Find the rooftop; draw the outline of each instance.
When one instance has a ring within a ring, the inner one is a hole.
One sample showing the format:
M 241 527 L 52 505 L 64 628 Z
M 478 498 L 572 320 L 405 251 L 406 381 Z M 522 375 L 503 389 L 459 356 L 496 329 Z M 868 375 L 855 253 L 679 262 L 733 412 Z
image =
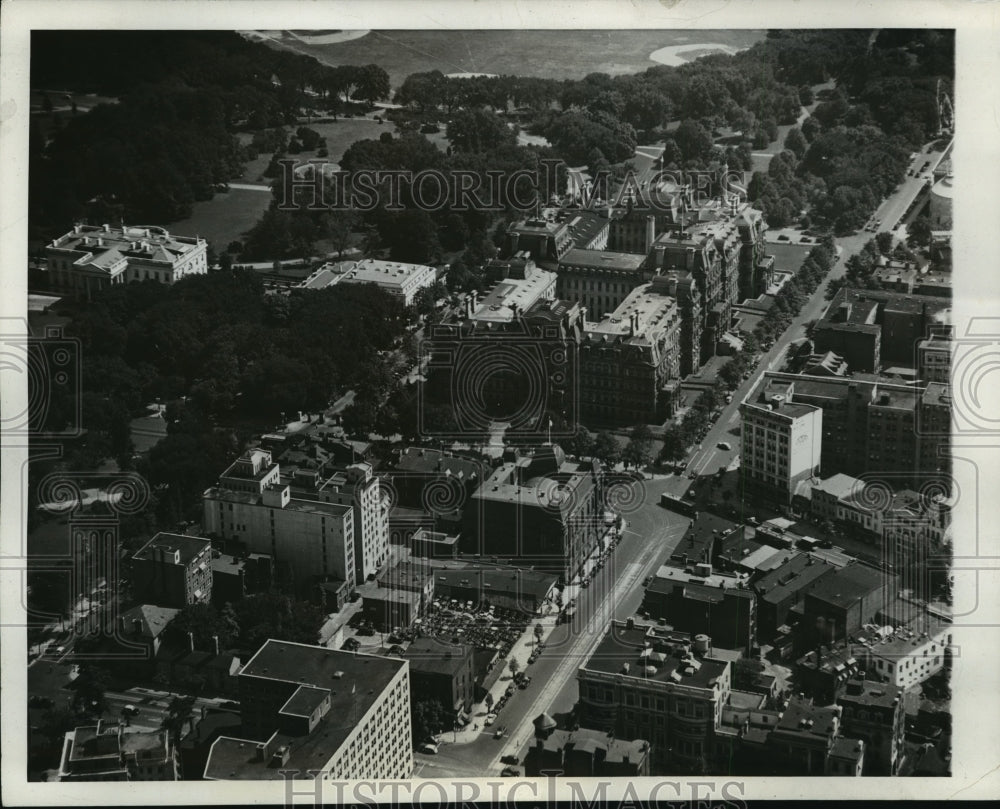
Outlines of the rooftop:
M 590 658 L 583 666 L 585 670 L 614 674 L 647 681 L 705 689 L 719 689 L 719 683 L 729 669 L 729 663 L 708 658 L 689 658 L 689 663 L 684 662 L 682 647 L 656 639 L 655 634 L 647 635 L 647 629 L 640 626 L 629 629 L 624 625 L 614 622 Z
M 395 465 L 396 470 L 407 472 L 414 472 L 424 474 L 435 474 L 439 473 L 456 477 L 463 480 L 473 481 L 481 478 L 484 472 L 483 464 L 478 460 L 447 454 L 441 450 L 419 447 L 408 447 L 402 451 Z
M 373 283 L 392 286 L 401 285 L 412 278 L 434 271 L 432 266 L 370 259 L 363 259 L 356 262 L 350 262 L 345 266 L 342 280 L 346 282 L 363 283 Z
M 859 563 L 854 563 L 835 570 L 828 576 L 823 577 L 810 592 L 807 597 L 839 607 L 847 607 L 886 584 L 886 577 L 883 572 Z
M 838 713 L 835 707 L 817 707 L 810 701 L 794 698 L 789 701 L 777 723 L 776 730 L 788 732 L 796 732 L 825 737 L 833 733 L 838 726 Z
M 330 689 L 303 685 L 297 689 L 282 707 L 280 712 L 293 715 L 310 717 L 317 708 L 321 706 L 330 693 Z
M 461 568 L 443 567 L 434 570 L 436 586 L 480 589 L 497 593 L 522 595 L 538 602 L 548 595 L 559 578 L 552 574 L 515 568 L 504 568 L 484 566 L 471 563 Z
M 326 648 L 271 639 L 267 641 L 240 672 L 240 677 L 253 677 L 330 692 L 331 707 L 312 733 L 306 736 L 277 735 L 275 746 L 288 745 L 291 753 L 287 762 L 282 768 L 271 767 L 269 761 L 257 761 L 257 741 L 232 737 L 221 737 L 212 745 L 205 771 L 206 779 L 235 779 L 274 780 L 283 779 L 281 769 L 296 770 L 321 769 L 342 744 L 357 724 L 356 718 L 365 714 L 400 670 L 408 665 L 405 661 L 393 658 L 331 650 Z M 309 689 L 300 698 L 304 704 L 315 701 L 316 695 Z
M 631 291 L 618 307 L 613 312 L 596 322 L 586 321 L 584 328 L 585 336 L 595 340 L 604 337 L 624 337 L 631 338 L 635 341 L 651 342 L 653 338 L 648 332 L 658 327 L 662 329 L 679 316 L 675 298 L 653 292 L 653 284 L 644 284 Z
M 178 609 L 147 604 L 143 604 L 130 609 L 121 615 L 120 620 L 128 632 L 137 632 L 145 637 L 156 638 L 162 633 L 178 613 Z
M 860 683 L 855 679 L 847 683 L 846 690 L 837 699 L 838 704 L 851 704 L 889 708 L 894 707 L 903 696 L 902 690 L 888 683 L 879 683 L 866 680 Z
M 165 560 L 172 564 L 186 565 L 211 549 L 211 542 L 208 538 L 160 532 L 156 535 L 134 554 L 133 559 L 140 560 L 156 559 L 154 549 L 160 549 L 167 553 L 169 558 Z M 174 554 L 179 552 L 179 557 L 176 562 Z
M 559 261 L 560 270 L 578 267 L 593 269 L 607 269 L 616 271 L 637 272 L 643 268 L 647 257 L 643 255 L 601 250 L 590 250 L 578 248 L 571 248 Z
M 777 603 L 794 595 L 813 582 L 834 570 L 833 566 L 818 560 L 814 560 L 809 554 L 797 554 L 779 567 L 768 572 L 756 581 L 753 586 L 761 599 L 771 603 Z
M 857 490 L 862 486 L 862 482 L 858 479 L 842 473 L 838 473 L 811 485 L 812 488 L 826 493 L 837 499 L 847 496 Z
M 522 313 L 555 288 L 556 274 L 536 267 L 522 278 L 507 277 L 497 282 L 475 306 L 471 319 L 475 321 L 505 323 L 512 321 L 515 316 L 515 310 Z
M 461 673 L 468 664 L 469 659 L 473 651 L 473 647 L 464 645 L 455 645 L 432 637 L 422 637 L 412 642 L 402 655 L 410 662 L 411 671 L 439 674 L 454 675 Z
M 622 763 L 626 761 L 637 764 L 644 759 L 649 749 L 649 743 L 643 740 L 634 740 L 630 741 L 616 738 L 603 731 L 587 728 L 580 728 L 572 731 L 561 729 L 554 729 L 547 738 L 535 741 L 536 747 L 541 740 L 542 749 L 552 752 L 574 749 L 592 753 L 599 749 L 605 751 L 604 760 L 610 763 Z
M 165 229 L 157 227 L 121 227 L 76 225 L 73 230 L 55 240 L 49 245 L 50 249 L 70 251 L 77 254 L 74 264 L 109 273 L 131 258 L 173 265 L 191 251 L 206 244 L 204 239 L 173 236 Z

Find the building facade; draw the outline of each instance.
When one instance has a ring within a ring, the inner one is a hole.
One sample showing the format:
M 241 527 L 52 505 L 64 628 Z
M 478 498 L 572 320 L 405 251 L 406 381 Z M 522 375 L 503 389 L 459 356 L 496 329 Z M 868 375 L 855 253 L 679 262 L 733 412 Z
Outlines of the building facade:
M 211 542 L 206 538 L 160 532 L 134 554 L 131 561 L 134 592 L 141 593 L 147 603 L 180 609 L 193 603 L 207 603 L 211 600 L 213 586 L 212 551 Z
M 187 276 L 208 273 L 207 240 L 173 235 L 163 228 L 126 226 L 114 228 L 106 224 L 100 227 L 77 224 L 72 230 L 46 246 L 47 270 L 52 289 L 89 300 L 93 293 L 113 286 L 137 281 L 152 280 L 165 284 L 171 284 Z
M 905 705 L 903 701 L 903 690 L 894 686 L 869 681 L 857 676 L 850 679 L 846 685 L 845 692 L 837 698 L 837 705 L 842 708 L 841 722 L 844 732 L 865 742 L 866 750 L 866 775 L 895 776 L 903 759 L 905 730 Z

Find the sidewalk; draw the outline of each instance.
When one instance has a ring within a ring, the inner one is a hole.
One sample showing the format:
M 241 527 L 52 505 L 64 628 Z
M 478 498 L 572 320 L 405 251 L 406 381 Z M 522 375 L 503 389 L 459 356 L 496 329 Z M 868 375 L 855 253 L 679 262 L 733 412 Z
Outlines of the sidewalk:
M 550 601 L 543 604 L 541 614 L 530 621 L 525 631 L 514 644 L 508 657 L 498 661 L 496 665 L 503 667 L 504 671 L 489 690 L 496 704 L 513 682 L 513 677 L 509 672 L 509 662 L 511 658 L 517 659 L 520 665 L 518 671 L 531 675 L 531 667 L 527 661 L 536 644 L 534 629 L 539 623 L 542 627 L 541 643 L 545 643 L 557 625 L 561 611 Z M 485 700 L 474 703 L 469 712 L 470 722 L 465 728 L 455 731 L 444 731 L 439 735 L 443 744 L 467 744 L 475 742 L 483 731 L 491 735 L 499 728 L 507 725 L 502 710 L 489 728 L 484 728 L 484 720 L 488 713 Z M 603 550 L 609 547 L 610 538 L 618 532 L 613 526 L 607 529 L 600 544 L 584 564 L 584 575 L 592 573 Z M 582 589 L 579 575 L 565 586 L 562 595 L 564 608 L 576 599 Z M 530 691 L 535 684 L 527 686 Z M 535 717 L 526 717 L 530 720 Z

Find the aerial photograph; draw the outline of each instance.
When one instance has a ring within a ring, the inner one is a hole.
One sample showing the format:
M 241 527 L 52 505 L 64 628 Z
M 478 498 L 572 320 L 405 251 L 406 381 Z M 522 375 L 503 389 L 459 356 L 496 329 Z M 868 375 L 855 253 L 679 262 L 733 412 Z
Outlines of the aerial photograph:
M 27 779 L 34 782 L 486 779 L 805 776 L 921 778 L 952 775 L 952 675 L 960 660 L 953 637 L 952 254 L 955 30 L 929 27 L 693 30 L 154 30 L 39 29 L 31 32 L 26 230 L 30 464 L 26 464 Z

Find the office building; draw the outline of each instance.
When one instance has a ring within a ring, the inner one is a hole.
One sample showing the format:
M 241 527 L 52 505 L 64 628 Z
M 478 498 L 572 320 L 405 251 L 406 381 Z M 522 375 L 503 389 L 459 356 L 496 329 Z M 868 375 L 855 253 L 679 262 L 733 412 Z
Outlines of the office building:
M 668 294 L 669 281 L 657 277 L 651 282 L 633 289 L 615 309 L 597 322 L 585 321 L 579 358 L 581 412 L 587 424 L 659 424 L 675 411 L 680 389 L 682 315 L 675 299 Z
M 516 565 L 555 573 L 567 582 L 582 570 L 585 561 L 597 547 L 604 532 L 600 469 L 596 462 L 570 462 L 556 445 L 538 449 L 499 466 L 472 496 L 465 510 L 465 526 L 462 533 L 463 551 L 480 556 L 502 558 Z
M 646 256 L 628 253 L 572 248 L 561 257 L 558 264 L 557 294 L 559 298 L 577 303 L 586 310 L 586 316 L 593 321 L 603 318 L 606 313 L 613 312 L 635 288 L 649 281 L 656 273 L 647 269 Z
M 615 738 L 648 740 L 651 746 L 651 773 L 658 774 L 668 772 L 670 767 L 680 765 L 704 768 L 704 762 L 713 757 L 715 733 L 731 691 L 731 663 L 711 658 L 711 640 L 706 637 L 691 638 L 687 635 L 657 627 L 637 625 L 630 622 L 613 622 L 594 652 L 578 671 L 579 695 L 578 720 L 581 726 L 615 734 Z
M 482 328 L 498 327 L 509 323 L 540 301 L 551 301 L 556 295 L 556 273 L 539 268 L 526 250 L 521 250 L 505 260 L 493 259 L 487 264 L 485 278 L 490 287 L 478 297 L 470 295 L 466 301 L 466 317 Z
M 159 532 L 134 554 L 131 561 L 133 589 L 136 593 L 141 593 L 144 600 L 151 604 L 180 609 L 188 605 L 198 603 L 207 603 L 212 599 L 213 582 L 212 549 L 210 540 L 200 537 Z
M 188 276 L 208 272 L 206 239 L 177 236 L 160 227 L 92 226 L 77 224 L 72 230 L 46 246 L 47 269 L 51 286 L 54 290 L 90 300 L 92 294 L 115 285 L 147 280 L 170 284 Z
M 205 780 L 284 780 L 283 771 L 298 772 L 297 778 L 341 780 L 380 779 L 408 779 L 413 771 L 409 668 L 406 660 L 340 651 L 271 639 L 267 641 L 238 674 L 242 725 L 240 736 L 220 736 L 211 746 L 204 774 Z
M 800 624 L 802 648 L 813 649 L 819 644 L 828 644 L 847 637 L 875 619 L 877 615 L 896 599 L 897 591 L 896 576 L 854 561 L 820 578 L 804 596 L 803 619 Z
M 820 473 L 823 429 L 823 410 L 813 405 L 800 403 L 777 385 L 769 385 L 766 376 L 763 381 L 740 405 L 742 437 L 741 476 L 750 490 L 782 505 L 790 504 L 799 484 Z

